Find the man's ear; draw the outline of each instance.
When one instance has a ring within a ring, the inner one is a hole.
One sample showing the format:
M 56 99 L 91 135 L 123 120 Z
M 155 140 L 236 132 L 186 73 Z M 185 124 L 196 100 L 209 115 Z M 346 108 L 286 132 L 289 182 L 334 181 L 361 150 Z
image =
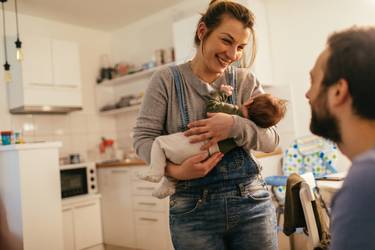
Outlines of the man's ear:
M 347 102 L 349 100 L 350 96 L 348 83 L 346 79 L 344 79 L 342 78 L 338 80 L 337 83 L 330 87 L 331 104 L 334 106 L 340 106 Z
M 207 28 L 204 22 L 200 22 L 198 25 L 197 31 L 197 35 L 200 41 L 202 41 L 203 38 L 207 30 Z

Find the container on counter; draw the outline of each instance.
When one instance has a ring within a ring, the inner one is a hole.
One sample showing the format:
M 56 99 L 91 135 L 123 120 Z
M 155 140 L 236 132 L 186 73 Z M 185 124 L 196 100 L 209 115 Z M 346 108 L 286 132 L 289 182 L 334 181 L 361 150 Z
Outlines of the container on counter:
M 12 142 L 12 131 L 1 131 L 1 139 L 2 145 L 10 145 Z

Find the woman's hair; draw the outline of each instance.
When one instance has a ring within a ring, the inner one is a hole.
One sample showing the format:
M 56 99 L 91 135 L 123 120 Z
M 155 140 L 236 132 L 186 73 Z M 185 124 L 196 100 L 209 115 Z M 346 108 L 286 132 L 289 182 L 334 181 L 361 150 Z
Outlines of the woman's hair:
M 212 0 L 210 3 L 208 8 L 205 13 L 201 14 L 198 24 L 202 22 L 206 25 L 207 31 L 201 41 L 197 35 L 198 29 L 198 25 L 195 33 L 194 44 L 198 47 L 202 41 L 202 45 L 211 33 L 222 23 L 223 17 L 228 16 L 233 18 L 241 22 L 245 28 L 249 28 L 251 32 L 252 38 L 252 47 L 250 63 L 250 66 L 254 61 L 256 53 L 256 43 L 254 27 L 255 16 L 249 9 L 242 5 L 238 3 L 233 2 L 229 0 Z
M 248 107 L 248 113 L 249 117 L 248 118 L 261 128 L 267 128 L 276 125 L 284 116 L 286 112 L 286 105 L 287 101 L 273 96 L 269 94 L 260 94 L 254 98 L 252 103 Z

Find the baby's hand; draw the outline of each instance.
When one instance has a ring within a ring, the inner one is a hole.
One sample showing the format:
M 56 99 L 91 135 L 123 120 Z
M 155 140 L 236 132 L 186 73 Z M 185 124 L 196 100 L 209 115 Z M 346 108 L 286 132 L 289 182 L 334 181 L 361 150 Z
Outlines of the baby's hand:
M 220 86 L 220 91 L 226 93 L 227 96 L 231 96 L 233 92 L 233 87 L 227 84 L 224 84 Z

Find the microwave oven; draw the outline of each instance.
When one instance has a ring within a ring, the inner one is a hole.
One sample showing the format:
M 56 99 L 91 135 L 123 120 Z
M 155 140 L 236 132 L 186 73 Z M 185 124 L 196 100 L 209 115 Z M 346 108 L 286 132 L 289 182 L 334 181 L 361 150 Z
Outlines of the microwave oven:
M 81 163 L 75 164 L 61 166 L 60 169 L 61 194 L 62 199 L 81 195 L 94 194 L 98 192 L 97 183 L 97 179 L 96 172 L 95 163 Z

